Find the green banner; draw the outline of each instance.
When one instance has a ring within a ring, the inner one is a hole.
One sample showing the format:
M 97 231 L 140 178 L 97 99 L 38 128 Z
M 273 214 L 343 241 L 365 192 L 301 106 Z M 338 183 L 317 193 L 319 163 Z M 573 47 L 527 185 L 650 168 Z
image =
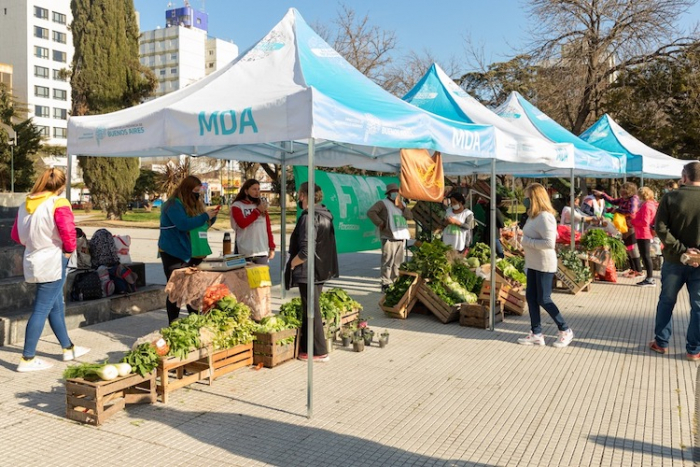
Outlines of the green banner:
M 343 253 L 377 249 L 381 248 L 381 244 L 376 227 L 369 219 L 366 214 L 370 207 L 379 200 L 384 199 L 386 185 L 390 183 L 399 183 L 398 177 L 371 177 L 323 172 L 315 169 L 315 183 L 320 186 L 324 194 L 322 203 L 333 213 L 338 253 Z M 308 168 L 295 165 L 294 170 L 295 183 L 297 191 L 302 183 L 308 180 Z

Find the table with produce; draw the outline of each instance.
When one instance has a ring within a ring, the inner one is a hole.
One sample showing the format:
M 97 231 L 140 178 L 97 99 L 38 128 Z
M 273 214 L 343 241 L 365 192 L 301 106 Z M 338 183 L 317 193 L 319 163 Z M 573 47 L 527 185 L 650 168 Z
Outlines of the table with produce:
M 203 271 L 196 268 L 185 268 L 174 271 L 165 289 L 170 301 L 181 307 L 188 304 L 195 309 L 201 309 L 204 292 L 210 286 L 218 284 L 225 284 L 237 299 L 247 305 L 252 310 L 252 317 L 256 322 L 271 314 L 271 283 L 269 279 L 269 267 L 260 265 L 249 265 L 245 267 L 224 272 L 220 271 Z

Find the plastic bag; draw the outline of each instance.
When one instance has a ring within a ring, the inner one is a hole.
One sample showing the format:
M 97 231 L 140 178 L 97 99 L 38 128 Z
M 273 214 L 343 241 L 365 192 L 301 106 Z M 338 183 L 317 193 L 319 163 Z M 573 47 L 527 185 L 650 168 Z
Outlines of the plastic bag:
M 627 233 L 628 230 L 626 218 L 623 214 L 619 213 L 614 213 L 613 219 L 613 223 L 617 230 L 622 234 Z

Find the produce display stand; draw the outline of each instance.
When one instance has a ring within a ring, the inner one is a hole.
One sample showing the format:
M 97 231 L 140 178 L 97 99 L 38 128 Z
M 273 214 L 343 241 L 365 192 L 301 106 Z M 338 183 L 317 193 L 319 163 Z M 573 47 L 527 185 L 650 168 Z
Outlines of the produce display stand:
M 230 348 L 217 350 L 212 353 L 210 366 L 212 379 L 215 379 L 233 371 L 253 364 L 253 342 L 245 344 L 240 344 Z M 203 359 L 187 365 L 186 370 L 193 370 L 206 371 L 207 362 Z
M 488 304 L 477 303 L 475 304 L 462 304 L 459 313 L 459 322 L 461 326 L 474 327 L 482 329 L 489 329 L 489 322 L 490 310 Z M 495 323 L 502 322 L 504 315 L 502 302 L 497 302 L 496 304 Z
M 92 381 L 81 378 L 66 379 L 66 415 L 69 419 L 92 425 L 99 426 L 107 419 L 116 413 L 124 409 L 127 404 L 156 403 L 156 373 L 152 372 L 144 377 L 137 374 L 132 374 L 109 381 Z
M 426 285 L 430 281 L 426 279 L 419 284 L 417 291 L 417 298 L 422 303 L 444 324 L 458 320 L 461 306 L 461 304 L 448 305 Z
M 282 363 L 295 359 L 298 355 L 298 348 L 299 344 L 298 333 L 299 329 L 289 329 L 270 333 L 255 333 L 256 338 L 253 344 L 253 364 L 257 365 L 262 363 L 265 368 L 272 368 Z M 276 343 L 281 340 L 286 339 L 293 336 L 295 337 L 293 342 L 287 343 L 280 345 Z
M 502 303 L 507 301 L 510 293 L 511 293 L 512 287 L 508 282 L 503 281 L 499 281 L 497 277 L 496 284 L 496 303 Z M 477 300 L 484 302 L 490 302 L 491 286 L 490 281 L 484 280 L 480 293 Z
M 167 403 L 169 393 L 173 391 L 204 379 L 208 379 L 211 386 L 214 376 L 213 367 L 212 350 L 210 346 L 192 351 L 187 355 L 185 359 L 181 359 L 174 357 L 162 357 L 157 369 L 158 379 L 157 390 L 158 394 L 161 398 L 163 403 Z M 199 365 L 190 365 L 198 361 Z M 202 365 L 205 361 L 206 365 Z
M 565 266 L 559 261 L 555 276 L 557 284 L 555 284 L 557 289 L 563 289 L 575 295 L 582 291 L 590 291 L 592 280 L 590 280 L 583 282 L 577 282 L 575 273 Z
M 521 316 L 524 314 L 527 308 L 527 303 L 525 295 L 525 291 L 518 287 L 512 287 L 509 291 L 503 304 L 505 312 L 516 315 Z
M 407 290 L 397 304 L 391 307 L 384 305 L 386 296 L 382 297 L 379 303 L 379 306 L 389 317 L 401 319 L 406 319 L 417 302 L 417 291 L 422 281 L 421 277 L 416 273 L 404 271 L 399 271 L 399 275 L 409 275 L 415 277 Z

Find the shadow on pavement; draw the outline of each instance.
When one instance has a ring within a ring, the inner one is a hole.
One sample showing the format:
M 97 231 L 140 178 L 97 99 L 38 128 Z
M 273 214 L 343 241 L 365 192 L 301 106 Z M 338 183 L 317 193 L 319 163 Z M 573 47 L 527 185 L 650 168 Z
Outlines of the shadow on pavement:
M 692 461 L 693 449 L 690 447 L 683 449 L 674 448 L 662 445 L 650 443 L 632 439 L 601 435 L 589 436 L 590 440 L 607 448 L 622 449 L 628 451 L 649 453 L 660 458 L 667 458 L 680 459 Z

